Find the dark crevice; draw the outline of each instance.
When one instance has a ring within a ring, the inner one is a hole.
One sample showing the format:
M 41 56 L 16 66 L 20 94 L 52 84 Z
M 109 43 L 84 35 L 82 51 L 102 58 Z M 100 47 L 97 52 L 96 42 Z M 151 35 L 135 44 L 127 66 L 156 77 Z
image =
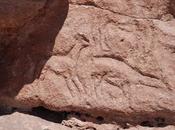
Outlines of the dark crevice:
M 103 122 L 104 120 L 105 119 L 101 116 L 97 116 L 99 117 L 96 117 L 96 120 L 99 122 Z
M 32 108 L 31 112 L 28 113 L 34 116 L 36 116 L 51 122 L 57 123 L 61 123 L 62 121 L 67 119 L 67 117 L 68 113 L 66 112 L 57 112 L 49 110 L 43 107 L 35 107 L 37 108 Z
M 68 112 L 64 111 L 60 112 L 53 111 L 43 107 L 37 107 L 29 109 L 13 108 L 6 106 L 0 106 L 0 116 L 4 115 L 8 115 L 14 113 L 14 112 L 18 112 L 28 114 L 34 116 L 39 117 L 45 120 L 56 123 L 62 123 L 63 120 L 68 120 L 71 118 L 69 117 L 74 117 L 84 122 L 92 122 L 96 124 L 100 124 L 109 123 L 108 119 L 102 116 L 92 115 L 89 113 L 84 113 L 76 111 L 77 112 L 73 111 Z M 124 129 L 128 129 L 132 126 L 136 126 L 139 125 L 145 127 L 149 127 L 158 128 L 165 127 L 172 124 L 169 123 L 166 118 L 156 116 L 158 117 L 151 118 L 147 119 L 149 118 L 144 119 L 144 118 L 138 122 L 134 124 L 133 124 L 130 122 L 116 122 L 117 125 Z
M 34 116 L 39 117 L 45 120 L 56 123 L 61 123 L 62 121 L 67 119 L 67 114 L 68 116 L 69 112 L 60 112 L 52 111 L 43 107 L 37 107 L 30 109 L 29 109 L 13 108 L 1 106 L 0 109 L 0 116 L 13 114 L 14 112 L 18 112 L 31 115 Z
M 91 6 L 94 7 L 99 8 L 97 4 L 93 1 L 86 1 L 82 3 L 81 2 L 77 3 L 76 4 L 79 5 Z M 75 4 L 75 3 L 69 3 L 71 4 Z
M 153 127 L 153 124 L 149 121 L 143 121 L 143 123 L 142 121 L 140 125 L 146 127 Z
M 16 109 L 10 108 L 6 106 L 0 106 L 0 116 L 12 114 Z
M 147 120 L 140 123 L 141 126 L 148 127 L 166 127 L 167 126 L 166 119 L 161 117 L 156 117 L 158 118 L 154 118 L 153 120 Z

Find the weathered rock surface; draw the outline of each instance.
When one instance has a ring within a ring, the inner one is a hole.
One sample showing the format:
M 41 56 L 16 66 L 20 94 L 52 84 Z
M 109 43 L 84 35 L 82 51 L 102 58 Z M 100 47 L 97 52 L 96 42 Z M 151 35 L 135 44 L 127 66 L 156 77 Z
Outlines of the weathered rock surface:
M 3 92 L 7 97 L 6 100 L 14 99 L 14 106 L 18 105 L 22 105 L 26 107 L 32 107 L 43 106 L 51 110 L 60 111 L 77 112 L 82 113 L 79 119 L 101 124 L 114 122 L 122 127 L 139 126 L 131 129 L 148 129 L 137 125 L 152 127 L 163 127 L 175 124 L 175 28 L 175 21 L 174 17 L 175 13 L 175 2 L 172 0 L 70 0 L 68 15 L 63 26 L 63 23 L 66 15 L 62 16 L 61 13 L 65 14 L 68 6 L 65 1 L 52 1 L 44 8 L 49 8 L 48 12 L 43 15 L 40 22 L 30 22 L 31 15 L 34 16 L 39 8 L 43 8 L 44 0 L 33 6 L 31 1 L 31 8 L 34 8 L 32 12 L 28 13 L 29 5 L 26 9 L 26 15 L 22 15 L 12 20 L 13 25 L 9 22 L 1 27 L 21 26 L 25 21 L 25 26 L 18 35 L 20 36 L 18 41 L 19 46 L 23 45 L 25 49 L 19 52 L 13 51 L 16 46 L 10 46 L 11 49 L 4 49 L 5 52 L 11 53 L 11 55 L 6 55 L 2 58 L 6 61 L 0 66 L 7 69 L 1 70 L 3 75 L 6 75 L 4 81 L 4 76 L 0 77 L 4 84 L 2 84 Z M 62 28 L 56 38 L 54 46 L 52 42 L 56 33 L 57 22 L 59 23 L 59 29 Z M 49 13 L 53 8 L 50 4 L 54 6 L 54 13 Z M 46 23 L 40 27 L 43 19 Z M 56 16 L 63 21 L 56 20 Z M 171 129 L 171 126 L 163 129 Z M 5 72 L 10 72 L 7 76 Z M 1 19 L 0 23 L 5 22 Z M 12 97 L 10 99 L 7 93 Z M 86 116 L 82 118 L 83 113 Z M 10 13 L 9 17 L 13 18 Z M 26 35 L 22 35 L 25 31 Z M 53 49 L 53 53 L 49 52 Z M 16 3 L 17 8 L 19 3 Z M 32 31 L 29 30 L 32 26 Z M 24 54 L 21 59 L 21 54 Z M 49 19 L 52 17 L 53 21 Z
M 0 117 L 0 130 L 74 130 L 72 129 L 71 129 L 62 125 L 50 122 L 37 117 L 34 117 L 34 116 L 21 113 L 15 112 L 17 113 L 14 113 L 10 115 L 5 115 Z
M 12 130 L 10 129 L 17 130 L 55 130 L 119 130 L 125 130 L 123 129 L 118 127 L 118 126 L 110 124 L 105 124 L 99 125 L 88 122 L 86 123 L 80 121 L 76 119 L 72 119 L 61 124 L 63 124 L 63 125 L 59 124 L 50 122 L 40 118 L 30 115 L 17 112 L 14 113 L 10 115 L 5 115 L 0 117 L 0 130 Z M 175 128 L 174 126 L 170 126 L 163 128 L 146 128 L 138 126 L 128 129 L 131 130 L 174 130 Z M 64 126 L 65 125 L 69 126 L 68 127 Z M 70 126 L 74 128 L 69 128 Z M 75 126 L 76 124 L 76 128 Z
M 104 116 L 113 120 L 118 120 L 132 122 L 137 122 L 147 120 L 150 118 L 163 117 L 169 122 L 174 121 L 174 117 L 175 103 L 174 84 L 175 86 L 175 67 L 174 48 L 175 46 L 174 19 L 168 19 L 168 21 L 164 21 L 160 19 L 146 17 L 144 18 L 130 16 L 130 14 L 124 15 L 120 15 L 125 12 L 118 13 L 105 9 L 100 8 L 92 3 L 89 6 L 86 1 L 84 6 L 83 1 L 77 5 L 71 4 L 68 16 L 64 25 L 56 40 L 53 55 L 46 64 L 39 79 L 38 79 L 32 84 L 27 85 L 22 89 L 17 97 L 17 99 L 33 106 L 38 106 L 43 105 L 54 110 L 79 111 L 83 112 L 84 111 L 92 114 Z M 118 4 L 125 5 L 126 3 L 121 4 L 117 2 L 111 1 L 109 2 L 115 2 L 111 6 Z M 149 14 L 153 14 L 152 10 L 149 10 Z M 164 0 L 161 4 L 165 5 Z M 132 13 L 136 15 L 138 13 Z M 157 10 L 161 8 L 160 6 Z
M 74 129 L 87 130 L 126 130 L 124 129 L 131 130 L 174 130 L 175 128 L 174 126 L 169 126 L 162 128 L 158 128 L 144 127 L 137 125 L 139 126 L 136 126 L 128 128 L 121 128 L 121 127 L 114 124 L 95 124 L 91 122 L 83 122 L 78 120 L 74 118 L 71 119 L 66 121 L 62 121 L 64 122 L 62 124 L 66 126 L 76 128 Z

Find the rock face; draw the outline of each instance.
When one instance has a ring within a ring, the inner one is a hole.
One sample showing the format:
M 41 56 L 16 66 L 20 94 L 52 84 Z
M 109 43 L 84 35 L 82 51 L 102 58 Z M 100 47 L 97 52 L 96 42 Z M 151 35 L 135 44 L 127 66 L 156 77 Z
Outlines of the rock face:
M 17 107 L 35 107 L 42 106 L 51 110 L 60 111 L 73 112 L 71 111 L 82 113 L 79 116 L 80 120 L 88 120 L 95 123 L 110 123 L 114 122 L 123 128 L 138 125 L 152 127 L 164 127 L 170 125 L 175 125 L 175 25 L 175 4 L 174 0 L 69 0 L 69 4 L 64 0 L 32 1 L 20 0 L 19 3 L 11 1 L 3 2 L 0 1 L 0 7 L 3 5 L 0 11 L 5 19 L 0 20 L 0 28 L 7 31 L 1 31 L 2 47 L 0 52 L 2 59 L 0 63 L 1 73 L 0 80 L 2 84 L 1 99 L 6 104 Z M 8 12 L 3 12 L 3 7 L 10 10 L 14 8 L 14 14 Z M 54 43 L 53 41 L 59 29 L 60 30 Z M 139 127 L 135 129 L 144 129 L 144 127 Z M 20 14 L 21 10 L 25 14 Z M 21 7 L 22 2 L 25 6 Z M 11 4 L 16 6 L 10 6 Z
M 32 115 L 28 115 L 21 113 L 16 112 L 11 115 L 5 115 L 0 117 L 0 130 L 11 130 L 9 129 L 18 130 L 36 130 L 34 129 L 41 130 L 74 130 L 67 127 L 46 121 L 37 117 L 31 116 Z
M 5 115 L 0 117 L 0 130 L 7 130 L 11 129 L 16 130 L 52 130 L 78 130 L 75 128 L 71 128 L 64 126 L 60 124 L 53 123 L 34 116 L 21 113 L 17 112 L 14 113 L 10 115 Z M 118 130 L 116 129 L 118 128 L 113 125 L 95 125 L 91 123 L 81 123 L 80 121 L 76 121 L 76 124 L 82 125 L 82 127 L 78 127 L 82 130 L 84 129 L 87 130 L 93 130 L 97 128 L 97 129 L 102 130 Z M 170 126 L 163 128 L 149 128 L 139 127 L 140 126 L 129 129 L 131 130 L 174 130 L 175 128 L 174 126 Z M 70 126 L 76 120 L 72 120 L 72 122 L 69 121 Z M 119 129 L 122 130 L 124 129 Z

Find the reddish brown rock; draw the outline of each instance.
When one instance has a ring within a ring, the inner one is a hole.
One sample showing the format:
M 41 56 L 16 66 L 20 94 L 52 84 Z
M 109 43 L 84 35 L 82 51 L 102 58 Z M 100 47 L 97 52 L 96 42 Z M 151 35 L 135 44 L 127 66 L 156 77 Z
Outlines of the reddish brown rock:
M 17 46 L 10 46 L 11 49 L 7 51 L 12 53 L 4 58 L 6 61 L 1 68 L 7 68 L 8 60 L 10 64 L 10 71 L 6 69 L 2 73 L 11 72 L 3 81 L 3 91 L 7 97 L 8 101 L 14 97 L 15 103 L 12 105 L 17 106 L 17 102 L 21 105 L 29 108 L 34 107 L 43 106 L 49 109 L 57 111 L 78 112 L 81 120 L 92 122 L 95 124 L 116 124 L 122 128 L 141 129 L 148 129 L 144 127 L 167 127 L 161 129 L 169 129 L 168 125 L 175 125 L 175 37 L 174 0 L 74 0 L 70 0 L 68 15 L 63 26 L 64 17 L 59 12 L 66 11 L 62 14 L 66 14 L 67 5 L 63 2 L 59 2 L 57 7 L 53 2 L 54 8 L 48 4 L 50 10 L 36 22 L 28 22 L 20 32 L 26 32 L 25 36 L 21 34 L 18 42 L 19 46 L 24 44 L 24 48 L 22 52 L 10 51 Z M 54 31 L 57 24 L 56 20 L 56 16 L 61 19 L 59 29 L 63 24 L 62 28 L 56 38 L 55 45 L 51 44 L 56 33 Z M 43 7 L 42 4 L 37 4 L 36 9 Z M 9 78 L 13 73 L 18 75 L 14 78 Z M 10 99 L 6 93 L 13 95 Z M 16 94 L 8 89 L 16 90 Z M 17 18 L 14 20 L 22 25 Z M 53 9 L 54 13 L 48 13 Z M 20 54 L 24 54 L 22 59 Z M 16 66 L 17 68 L 11 66 L 11 64 Z M 109 125 L 109 129 L 114 129 Z M 34 9 L 32 15 L 36 12 Z M 47 23 L 42 25 L 43 21 Z M 52 47 L 54 52 L 50 53 L 52 49 Z M 16 63 L 18 58 L 20 62 Z M 13 84 L 19 85 L 20 82 L 20 86 L 12 85 Z M 57 16 L 54 12 L 58 12 Z M 49 19 L 53 17 L 53 21 Z M 30 30 L 34 25 L 34 29 Z M 21 72 L 19 68 L 23 68 Z
M 38 12 L 42 10 L 45 5 L 45 4 L 47 0 L 39 1 L 32 1 L 20 0 L 16 1 L 12 0 L 4 1 L 1 0 L 0 3 L 1 6 L 0 11 L 1 16 L 0 25 L 1 29 L 13 29 L 22 27 L 25 24 L 30 21 L 36 16 L 38 15 Z
M 148 118 L 164 117 L 169 122 L 174 122 L 174 114 L 175 107 L 174 94 L 175 76 L 174 43 L 175 43 L 173 27 L 174 19 L 167 21 L 163 21 L 158 19 L 144 18 L 134 18 L 131 16 L 126 16 L 103 9 L 97 7 L 93 5 L 89 5 L 81 3 L 81 5 L 71 5 L 66 22 L 60 33 L 57 37 L 54 49 L 53 55 L 46 64 L 39 79 L 38 79 L 32 84 L 27 85 L 22 89 L 16 98 L 32 106 L 44 105 L 44 106 L 55 110 L 82 111 L 103 116 L 112 120 L 117 120 L 138 123 Z
M 11 129 L 16 130 L 36 130 L 34 129 L 41 130 L 119 130 L 125 130 L 116 125 L 110 124 L 101 124 L 103 125 L 94 124 L 90 122 L 82 122 L 76 119 L 72 118 L 72 119 L 62 123 L 62 125 L 60 124 L 50 122 L 40 118 L 25 114 L 17 112 L 14 113 L 10 115 L 5 115 L 0 117 L 0 130 L 7 130 Z M 127 130 L 174 130 L 175 128 L 174 126 L 168 126 L 164 128 L 148 128 L 137 126 L 136 127 L 132 127 L 129 129 Z M 69 127 L 66 127 L 67 125 Z M 73 128 L 68 128 L 71 127 Z M 64 126 L 65 124 L 66 126 Z
M 126 130 L 124 129 L 131 130 L 174 130 L 175 128 L 174 126 L 169 126 L 162 128 L 156 128 L 148 127 L 144 127 L 137 125 L 139 126 L 133 126 L 135 127 L 131 126 L 130 128 L 121 128 L 121 127 L 114 124 L 95 124 L 91 122 L 83 122 L 79 120 L 76 119 L 76 118 L 72 118 L 69 120 L 65 121 L 64 120 L 62 124 L 66 126 L 75 128 L 76 129 L 85 130 L 89 129 L 87 130 Z
M 14 113 L 10 115 L 5 115 L 0 117 L 0 130 L 11 130 L 9 129 L 18 130 L 73 130 L 75 129 L 71 129 L 62 125 L 54 123 L 44 120 L 40 118 L 25 114 L 16 112 L 17 113 Z
M 136 0 L 99 0 L 70 0 L 70 3 L 75 4 L 81 5 L 94 6 L 101 9 L 110 11 L 110 12 L 123 15 L 125 16 L 129 16 L 135 18 L 144 18 L 142 19 L 150 18 L 152 19 L 156 18 L 156 19 L 161 17 L 163 15 L 169 12 L 169 5 L 170 5 L 174 4 L 173 0 Z M 173 11 L 173 8 L 172 9 Z
M 19 91 L 23 86 L 25 84 L 32 83 L 34 79 L 38 78 L 43 66 L 50 56 L 52 50 L 54 45 L 55 38 L 62 26 L 66 17 L 68 9 L 68 0 L 61 1 L 63 0 L 42 0 L 37 1 L 19 0 L 10 0 L 6 1 L 0 0 L 0 41 L 0 71 L 1 75 L 0 76 L 0 92 L 1 98 L 4 102 L 4 98 L 8 100 L 13 98 L 17 95 Z M 12 105 L 17 103 L 13 101 L 12 102 L 8 101 Z

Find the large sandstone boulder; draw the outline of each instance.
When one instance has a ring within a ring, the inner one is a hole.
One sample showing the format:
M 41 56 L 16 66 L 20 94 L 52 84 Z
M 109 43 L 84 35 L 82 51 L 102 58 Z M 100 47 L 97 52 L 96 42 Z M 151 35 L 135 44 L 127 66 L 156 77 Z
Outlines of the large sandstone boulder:
M 131 126 L 138 126 L 136 129 L 148 129 L 137 125 L 152 127 L 164 127 L 170 125 L 175 125 L 175 26 L 175 21 L 174 17 L 175 13 L 175 5 L 173 0 L 69 0 L 69 12 L 67 2 L 63 0 L 54 0 L 50 1 L 35 1 L 30 2 L 29 6 L 22 6 L 17 2 L 12 7 L 1 1 L 0 4 L 5 4 L 5 8 L 14 8 L 15 12 L 20 12 L 24 10 L 25 15 L 8 13 L 1 16 L 8 15 L 7 19 L 0 20 L 0 26 L 4 31 L 4 28 L 13 28 L 17 32 L 6 31 L 13 34 L 12 37 L 3 33 L 2 36 L 5 40 L 2 45 L 9 47 L 1 49 L 2 61 L 0 65 L 2 69 L 0 79 L 2 84 L 1 99 L 6 104 L 17 107 L 26 107 L 30 108 L 34 107 L 43 106 L 48 109 L 57 111 L 78 112 L 85 116 L 82 119 L 79 115 L 80 120 L 88 120 L 92 122 L 100 124 L 105 123 L 113 123 L 119 125 L 123 128 L 128 128 Z M 61 29 L 55 40 L 55 45 L 53 41 L 59 29 Z M 45 14 L 34 16 L 43 10 Z M 68 10 L 68 15 L 64 24 L 63 23 Z M 22 0 L 18 2 L 27 2 Z M 2 24 L 7 22 L 7 25 Z
M 118 119 L 130 121 L 141 121 L 147 118 L 165 117 L 167 121 L 174 121 L 174 115 L 175 105 L 175 100 L 174 87 L 175 83 L 174 48 L 175 39 L 174 26 L 174 19 L 169 19 L 166 21 L 156 18 L 151 18 L 147 17 L 143 18 L 138 15 L 138 19 L 128 14 L 122 16 L 123 10 L 118 13 L 97 7 L 92 4 L 88 5 L 85 1 L 85 6 L 81 0 L 81 4 L 74 2 L 70 6 L 69 13 L 65 24 L 56 39 L 53 55 L 46 64 L 39 79 L 37 79 L 34 83 L 27 85 L 22 89 L 16 98 L 32 106 L 43 105 L 54 110 L 83 111 L 97 115 L 107 116 L 112 118 L 112 120 L 120 120 Z M 109 1 L 114 3 L 109 5 L 113 6 L 119 4 L 124 5 L 127 3 L 123 2 L 122 4 L 117 1 Z M 171 15 L 164 11 L 162 18 Z M 142 1 L 142 4 L 147 5 L 147 2 Z M 133 7 L 138 5 L 133 1 Z M 167 5 L 163 2 L 159 1 L 160 4 Z M 149 10 L 149 14 L 153 14 L 152 10 Z M 168 10 L 168 4 L 165 9 Z M 161 10 L 160 6 L 157 10 Z M 162 13 L 160 13 L 156 15 L 162 15 Z M 132 14 L 137 15 L 137 13 Z

